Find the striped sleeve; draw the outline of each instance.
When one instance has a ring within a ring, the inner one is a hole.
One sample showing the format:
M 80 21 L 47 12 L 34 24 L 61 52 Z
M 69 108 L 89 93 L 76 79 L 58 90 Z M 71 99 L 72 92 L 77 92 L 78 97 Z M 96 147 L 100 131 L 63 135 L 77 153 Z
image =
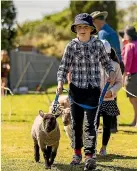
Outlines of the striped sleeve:
M 66 47 L 64 51 L 64 53 L 60 64 L 59 67 L 57 74 L 57 81 L 61 81 L 61 82 L 65 83 L 67 75 L 67 74 L 69 71 L 72 61 L 72 56 L 74 55 L 72 55 L 74 50 L 73 49 L 71 45 L 71 43 L 69 43 Z

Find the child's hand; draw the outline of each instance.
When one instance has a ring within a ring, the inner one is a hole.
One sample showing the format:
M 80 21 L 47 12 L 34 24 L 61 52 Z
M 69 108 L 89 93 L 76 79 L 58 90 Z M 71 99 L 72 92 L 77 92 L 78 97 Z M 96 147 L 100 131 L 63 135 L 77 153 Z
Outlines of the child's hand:
M 62 94 L 63 90 L 63 83 L 60 81 L 59 80 L 57 90 L 56 91 L 59 95 Z
M 109 75 L 109 77 L 107 81 L 108 83 L 109 81 L 111 86 L 112 85 L 114 84 L 115 76 L 116 75 L 114 71 L 111 71 Z
M 112 97 L 112 93 L 111 90 L 108 90 L 105 95 L 105 98 L 111 98 Z

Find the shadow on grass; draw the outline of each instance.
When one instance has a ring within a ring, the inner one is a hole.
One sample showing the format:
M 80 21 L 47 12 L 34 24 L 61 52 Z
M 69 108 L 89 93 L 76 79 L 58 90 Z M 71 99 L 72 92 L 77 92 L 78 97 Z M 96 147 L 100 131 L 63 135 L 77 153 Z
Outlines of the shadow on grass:
M 103 168 L 104 171 L 107 169 L 107 170 L 116 171 L 137 171 L 137 169 L 133 168 L 129 168 L 116 166 L 111 166 L 100 164 L 98 164 L 98 166 Z M 126 167 L 126 164 L 125 165 Z
M 123 126 L 130 127 L 129 124 L 125 123 L 121 123 L 123 124 L 119 124 L 119 126 Z
M 83 171 L 84 169 L 84 164 L 80 164 L 79 166 L 71 166 L 68 164 L 55 164 L 56 170 L 57 171 Z M 102 171 L 102 169 L 97 168 L 95 169 L 93 170 L 95 171 Z
M 136 157 L 128 156 L 120 155 L 112 154 L 108 154 L 108 155 L 104 157 L 105 156 L 101 156 L 97 155 L 97 161 L 100 162 L 111 162 L 115 159 L 123 159 L 121 160 L 126 159 L 137 159 L 137 155 Z
M 137 134 L 137 131 L 134 131 L 130 130 L 132 131 L 128 130 L 119 130 L 119 132 L 122 132 L 128 134 Z
M 137 169 L 131 168 L 121 167 L 117 166 L 113 166 L 105 165 L 97 163 L 97 168 L 93 171 L 111 171 L 109 170 L 114 171 L 137 171 Z M 54 167 L 55 171 L 83 171 L 84 165 L 85 164 L 82 164 L 78 166 L 71 166 L 67 164 L 60 164 L 58 163 L 54 165 Z
M 19 120 L 10 120 L 6 119 L 8 120 L 4 119 L 0 121 L 3 122 L 31 122 L 28 120 L 23 119 Z

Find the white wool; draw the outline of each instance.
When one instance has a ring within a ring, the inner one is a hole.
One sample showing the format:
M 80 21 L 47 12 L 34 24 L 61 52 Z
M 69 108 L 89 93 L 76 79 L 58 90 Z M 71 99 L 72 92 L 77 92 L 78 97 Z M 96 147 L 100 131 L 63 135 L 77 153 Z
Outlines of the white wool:
M 72 133 L 70 125 L 66 125 L 68 126 L 64 126 L 64 129 L 66 134 L 71 141 L 71 135 Z

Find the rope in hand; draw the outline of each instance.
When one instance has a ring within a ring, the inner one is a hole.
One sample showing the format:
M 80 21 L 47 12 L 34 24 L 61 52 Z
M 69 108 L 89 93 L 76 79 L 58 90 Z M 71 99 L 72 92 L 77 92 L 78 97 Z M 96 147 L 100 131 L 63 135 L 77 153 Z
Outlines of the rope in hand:
M 52 113 L 55 114 L 56 113 L 59 102 L 58 103 L 59 95 L 58 93 L 57 93 L 54 101 Z

